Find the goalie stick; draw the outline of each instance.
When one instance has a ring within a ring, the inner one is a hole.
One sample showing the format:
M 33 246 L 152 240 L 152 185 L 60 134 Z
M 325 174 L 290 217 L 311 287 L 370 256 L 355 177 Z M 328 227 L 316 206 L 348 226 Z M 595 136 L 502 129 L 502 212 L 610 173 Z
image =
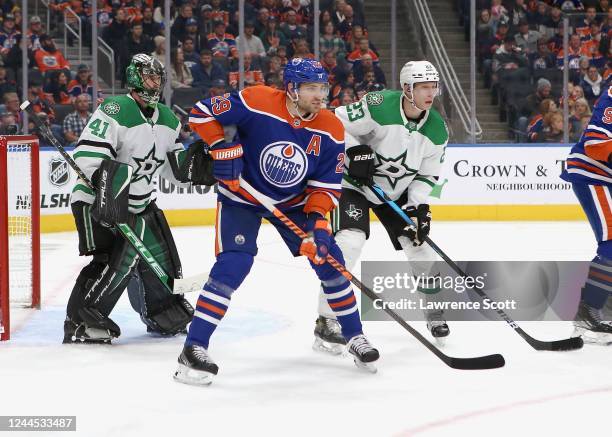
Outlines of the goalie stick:
M 130 226 L 126 223 L 116 223 L 114 226 L 122 236 L 134 249 L 138 254 L 149 266 L 153 271 L 160 282 L 170 293 L 174 293 L 172 289 L 169 285 L 169 276 Z M 81 180 L 92 190 L 97 191 L 91 182 L 68 153 L 63 146 L 54 136 L 50 131 L 48 126 L 43 123 L 33 111 L 31 107 L 30 102 L 27 100 L 20 105 L 21 110 L 26 111 L 30 114 L 30 117 L 38 129 L 40 134 L 45 137 L 48 142 L 54 146 L 66 161 L 73 169 Z
M 550 341 L 543 341 L 536 339 L 528 334 L 506 313 L 500 309 L 495 309 L 496 313 L 506 322 L 528 343 L 536 350 L 561 351 L 580 349 L 583 345 L 583 340 L 579 337 L 573 337 L 560 340 Z M 389 198 L 380 187 L 375 184 L 367 186 L 379 199 L 388 205 L 409 225 L 416 226 L 415 224 L 394 201 Z M 468 275 L 455 263 L 428 237 L 424 239 L 436 253 L 458 274 L 464 278 Z M 475 287 L 471 288 L 484 300 L 491 300 L 481 288 Z
M 465 370 L 471 370 L 490 369 L 502 367 L 506 364 L 502 355 L 498 354 L 477 357 L 463 358 L 449 357 L 432 344 L 425 337 L 400 317 L 397 313 L 383 305 L 384 311 L 409 332 L 422 344 L 426 347 L 440 359 L 451 368 Z M 257 190 L 241 177 L 240 180 L 240 185 L 261 204 L 298 236 L 303 239 L 308 235 L 272 203 L 271 199 Z M 372 300 L 381 298 L 362 283 L 334 258 L 328 254 L 326 260 L 339 272 L 348 280 Z

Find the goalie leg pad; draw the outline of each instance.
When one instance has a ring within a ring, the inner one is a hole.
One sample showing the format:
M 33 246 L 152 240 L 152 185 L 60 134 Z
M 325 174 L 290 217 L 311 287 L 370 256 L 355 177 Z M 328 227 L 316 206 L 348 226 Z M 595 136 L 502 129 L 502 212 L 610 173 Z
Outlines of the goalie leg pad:
M 168 294 L 167 290 L 161 286 L 150 270 L 142 273 L 142 265 L 140 265 L 137 273 L 132 276 L 127 288 L 131 305 L 140 315 L 141 319 L 146 326 L 148 331 L 164 335 L 175 335 L 185 331 L 187 326 L 191 321 L 194 311 L 192 306 L 180 295 Z
M 158 312 L 149 316 L 149 318 L 142 318 L 143 322 L 147 325 L 149 331 L 157 333 L 161 335 L 175 335 L 181 333 L 186 333 L 186 327 L 191 322 L 194 312 L 193 306 L 180 295 L 173 295 L 170 300 L 169 305 Z

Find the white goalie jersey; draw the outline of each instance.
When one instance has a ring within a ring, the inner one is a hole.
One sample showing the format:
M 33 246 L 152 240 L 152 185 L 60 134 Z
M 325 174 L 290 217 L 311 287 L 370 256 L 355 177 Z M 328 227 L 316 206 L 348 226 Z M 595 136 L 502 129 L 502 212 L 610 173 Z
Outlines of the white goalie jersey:
M 167 106 L 158 103 L 151 118 L 147 120 L 131 96 L 126 95 L 107 98 L 94 112 L 79 138 L 72 157 L 89 179 L 104 159 L 112 159 L 132 166 L 133 170 L 129 194 L 129 212 L 136 214 L 142 212 L 150 202 L 156 198 L 155 179 L 158 175 L 177 183 L 167 161 L 166 153 L 184 149 L 178 139 L 181 126 L 179 120 Z M 71 202 L 82 201 L 93 204 L 94 193 L 79 179 L 72 192 Z
M 408 191 L 408 205 L 416 205 L 428 202 L 428 198 L 440 174 L 444 160 L 445 150 L 448 140 L 448 129 L 440 114 L 434 109 L 429 110 L 418 123 L 407 119 L 402 108 L 402 91 L 388 91 L 368 93 L 357 103 L 337 108 L 335 114 L 342 122 L 346 130 L 345 141 L 347 149 L 359 144 L 368 144 L 375 153 L 376 172 L 373 181 L 393 200 L 397 200 L 404 192 Z M 356 187 L 344 179 L 342 188 L 357 190 L 363 193 L 368 200 L 376 204 L 381 203 L 369 188 Z

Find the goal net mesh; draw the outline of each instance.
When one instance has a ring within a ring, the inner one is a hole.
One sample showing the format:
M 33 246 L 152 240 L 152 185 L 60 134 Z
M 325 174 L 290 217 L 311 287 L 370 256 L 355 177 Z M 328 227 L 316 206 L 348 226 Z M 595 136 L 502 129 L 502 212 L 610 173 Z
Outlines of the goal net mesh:
M 9 294 L 11 304 L 31 305 L 33 288 L 32 277 L 33 262 L 32 255 L 32 206 L 31 145 L 26 143 L 22 144 L 12 144 L 8 143 L 7 149 L 8 215 L 9 276 Z

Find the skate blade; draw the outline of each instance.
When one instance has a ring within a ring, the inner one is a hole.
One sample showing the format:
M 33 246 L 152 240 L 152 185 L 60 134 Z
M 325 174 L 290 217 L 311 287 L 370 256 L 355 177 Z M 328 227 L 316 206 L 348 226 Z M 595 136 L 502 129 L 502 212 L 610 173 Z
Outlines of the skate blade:
M 77 338 L 73 336 L 74 337 L 68 338 L 64 338 L 62 342 L 64 344 L 82 344 L 103 345 L 110 345 L 112 344 L 111 339 L 91 339 Z
M 208 372 L 192 369 L 180 363 L 178 368 L 175 372 L 173 376 L 174 380 L 181 383 L 189 385 L 200 386 L 207 386 L 212 383 L 213 375 Z
M 111 345 L 111 338 L 116 338 L 111 335 L 109 331 L 107 331 L 95 328 L 88 328 L 86 332 L 88 336 L 86 337 L 78 337 L 74 335 L 69 337 L 65 336 L 63 340 L 63 344 L 102 344 Z
M 364 363 L 358 360 L 357 358 L 353 357 L 353 360 L 357 368 L 373 374 L 377 373 L 377 367 L 372 363 Z
M 612 335 L 610 334 L 593 332 L 584 328 L 576 327 L 571 337 L 581 337 L 586 344 L 591 344 L 595 345 L 608 346 L 612 345 Z
M 315 338 L 315 340 L 312 347 L 315 351 L 333 355 L 341 355 L 345 349 L 345 345 L 342 345 L 337 343 L 333 343 L 327 342 L 319 338 Z

